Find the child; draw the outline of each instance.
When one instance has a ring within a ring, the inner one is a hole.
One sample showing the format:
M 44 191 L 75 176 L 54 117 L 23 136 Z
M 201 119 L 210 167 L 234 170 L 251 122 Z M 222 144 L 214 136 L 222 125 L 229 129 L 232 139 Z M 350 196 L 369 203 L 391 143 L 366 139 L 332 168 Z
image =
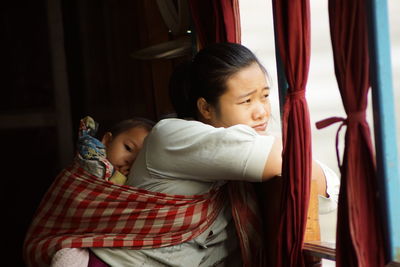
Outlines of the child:
M 154 122 L 141 118 L 128 119 L 118 123 L 103 135 L 101 141 L 95 137 L 98 128 L 98 124 L 91 117 L 87 116 L 80 121 L 80 125 L 76 159 L 81 167 L 96 177 L 110 181 L 112 183 L 121 185 L 125 184 L 131 165 L 135 160 L 143 144 L 144 139 L 152 129 Z M 87 249 L 77 248 L 65 248 L 57 251 L 52 260 L 51 266 L 59 267 L 88 266 L 89 260 L 89 253 Z
M 150 131 L 155 122 L 141 118 L 130 119 L 119 122 L 103 135 L 101 142 L 94 137 L 97 131 L 98 125 L 91 117 L 87 116 L 81 120 L 80 125 L 77 152 L 77 159 L 82 167 L 93 175 L 98 177 L 120 185 L 124 184 L 126 180 L 126 176 L 129 172 L 129 170 L 138 153 L 142 147 L 144 139 Z

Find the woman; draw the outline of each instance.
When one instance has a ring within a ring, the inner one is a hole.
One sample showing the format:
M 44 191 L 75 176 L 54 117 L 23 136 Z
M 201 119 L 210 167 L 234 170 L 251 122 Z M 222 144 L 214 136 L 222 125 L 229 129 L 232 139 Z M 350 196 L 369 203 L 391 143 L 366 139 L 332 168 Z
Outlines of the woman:
M 166 119 L 159 122 L 145 140 L 144 146 L 133 166 L 133 170 L 126 184 L 156 192 L 179 195 L 197 195 L 206 193 L 215 188 L 221 188 L 230 181 L 262 182 L 280 174 L 282 161 L 281 157 L 282 145 L 280 140 L 266 133 L 270 119 L 271 109 L 269 98 L 270 88 L 266 71 L 252 52 L 241 44 L 219 43 L 208 47 L 199 52 L 192 61 L 178 67 L 172 76 L 170 84 L 171 98 L 179 119 Z M 216 218 L 208 228 L 194 239 L 176 245 L 159 248 L 141 250 L 93 248 L 93 252 L 104 261 L 111 265 L 154 266 L 242 266 L 239 244 L 243 243 L 242 236 L 239 243 L 231 211 L 231 201 L 225 201 Z M 332 196 L 331 202 L 337 201 L 337 185 L 337 178 L 333 172 L 320 164 L 313 163 L 312 179 L 318 179 L 319 194 L 327 197 Z

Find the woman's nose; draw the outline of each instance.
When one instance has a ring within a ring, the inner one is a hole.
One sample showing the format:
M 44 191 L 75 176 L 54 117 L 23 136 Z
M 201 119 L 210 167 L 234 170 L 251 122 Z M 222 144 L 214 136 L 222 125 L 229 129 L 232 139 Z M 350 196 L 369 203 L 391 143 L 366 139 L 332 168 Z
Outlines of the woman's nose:
M 255 120 L 264 118 L 267 114 L 267 105 L 264 103 L 257 103 L 254 109 L 253 114 L 253 119 L 255 119 Z

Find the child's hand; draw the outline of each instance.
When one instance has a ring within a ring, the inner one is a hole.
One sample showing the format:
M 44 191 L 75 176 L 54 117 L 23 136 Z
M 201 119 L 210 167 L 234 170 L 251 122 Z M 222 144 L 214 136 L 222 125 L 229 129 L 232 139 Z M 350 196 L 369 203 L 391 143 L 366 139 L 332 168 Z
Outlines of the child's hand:
M 113 175 L 109 180 L 111 182 L 115 184 L 122 185 L 124 185 L 125 184 L 127 179 L 125 175 L 124 175 L 120 172 L 117 170 L 116 170 Z
M 125 166 L 121 167 L 116 167 L 117 170 L 121 173 L 126 176 L 129 174 L 130 168 L 128 166 Z

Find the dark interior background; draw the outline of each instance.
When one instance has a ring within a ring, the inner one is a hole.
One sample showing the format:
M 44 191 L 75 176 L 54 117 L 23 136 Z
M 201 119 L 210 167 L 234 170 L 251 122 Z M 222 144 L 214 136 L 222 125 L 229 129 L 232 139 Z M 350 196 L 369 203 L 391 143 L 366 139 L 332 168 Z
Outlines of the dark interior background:
M 4 254 L 11 264 L 6 266 L 24 266 L 22 258 L 22 245 L 26 232 L 36 208 L 47 189 L 57 174 L 73 157 L 73 147 L 80 118 L 90 114 L 100 123 L 100 127 L 104 129 L 119 120 L 134 116 L 142 116 L 156 121 L 172 111 L 167 91 L 168 79 L 174 66 L 184 58 L 149 60 L 134 60 L 129 54 L 139 49 L 173 39 L 162 19 L 155 0 L 40 0 L 34 1 L 16 0 L 3 3 L 1 9 L 0 44 L 2 56 L 2 70 L 0 108 L 0 136 L 2 152 L 2 202 L 5 206 L 6 238 Z

